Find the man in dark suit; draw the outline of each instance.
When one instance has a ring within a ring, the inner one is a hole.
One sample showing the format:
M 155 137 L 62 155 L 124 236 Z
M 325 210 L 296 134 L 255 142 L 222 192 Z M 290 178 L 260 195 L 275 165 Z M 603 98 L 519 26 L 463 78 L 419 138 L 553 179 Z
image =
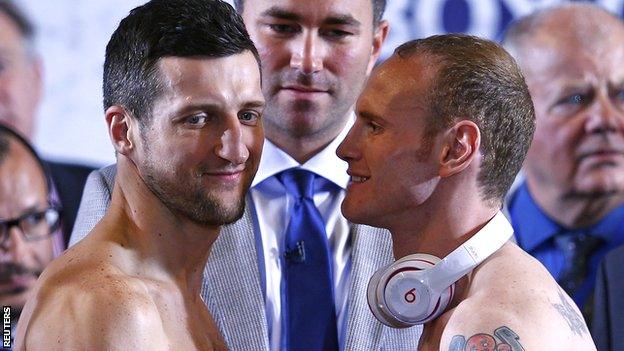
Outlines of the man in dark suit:
M 42 67 L 40 59 L 34 49 L 34 27 L 28 18 L 9 0 L 0 0 L 0 120 L 13 127 L 28 139 L 32 140 L 34 129 L 36 113 L 42 94 Z M 72 230 L 85 181 L 92 168 L 80 165 L 48 161 L 46 162 L 54 181 L 54 194 L 63 206 L 62 217 L 64 242 L 67 243 Z
M 597 278 L 594 294 L 594 313 L 592 327 L 592 333 L 598 350 L 624 350 L 624 344 L 624 304 L 624 245 L 607 254 L 598 269 Z

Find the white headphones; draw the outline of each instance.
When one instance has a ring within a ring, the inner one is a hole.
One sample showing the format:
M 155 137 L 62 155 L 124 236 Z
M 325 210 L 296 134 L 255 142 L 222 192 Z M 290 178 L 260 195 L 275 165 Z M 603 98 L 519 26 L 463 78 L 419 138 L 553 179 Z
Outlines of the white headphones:
M 409 255 L 377 271 L 370 280 L 367 291 L 368 303 L 372 312 L 378 320 L 388 326 L 396 328 L 404 328 L 419 324 L 423 324 L 436 318 L 445 311 L 454 294 L 455 282 L 461 278 L 499 249 L 508 241 L 513 234 L 513 228 L 503 214 L 499 211 L 481 230 L 443 259 L 427 254 L 417 254 Z

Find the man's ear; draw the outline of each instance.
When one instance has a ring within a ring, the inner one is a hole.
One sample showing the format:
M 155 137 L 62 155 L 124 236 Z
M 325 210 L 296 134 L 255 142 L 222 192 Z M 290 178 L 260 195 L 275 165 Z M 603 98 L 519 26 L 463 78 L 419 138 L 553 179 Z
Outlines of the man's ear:
M 448 130 L 444 139 L 444 143 L 440 157 L 440 177 L 449 177 L 462 171 L 470 165 L 478 154 L 480 146 L 480 129 L 474 122 L 467 120 L 461 120 L 455 124 L 452 128 Z
M 109 136 L 113 146 L 117 152 L 127 156 L 135 147 L 133 140 L 135 140 L 133 134 L 138 133 L 138 128 L 135 119 L 131 118 L 130 113 L 124 108 L 117 105 L 113 105 L 106 110 L 105 116 L 108 127 Z
M 381 49 L 384 43 L 389 31 L 389 25 L 387 20 L 381 20 L 374 30 L 373 37 L 373 44 L 372 48 L 371 57 L 367 69 L 367 74 L 370 74 L 381 53 Z

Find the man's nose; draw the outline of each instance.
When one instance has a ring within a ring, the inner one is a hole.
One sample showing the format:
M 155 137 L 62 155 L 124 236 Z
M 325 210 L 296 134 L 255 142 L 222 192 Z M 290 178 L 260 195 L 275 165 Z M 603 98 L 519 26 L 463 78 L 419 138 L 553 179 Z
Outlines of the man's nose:
M 229 117 L 226 122 L 224 129 L 215 148 L 215 154 L 221 158 L 227 160 L 233 164 L 242 164 L 246 162 L 249 156 L 249 151 L 244 142 L 243 129 L 241 124 L 237 117 Z
M 593 107 L 589 112 L 588 118 L 586 122 L 586 131 L 589 133 L 598 133 L 611 132 L 620 130 L 624 133 L 624 113 L 618 105 L 617 107 L 612 98 L 605 94 L 598 97 Z
M 345 138 L 342 142 L 338 147 L 336 153 L 339 158 L 345 161 L 355 160 L 359 158 L 359 154 L 357 140 L 357 135 L 358 131 L 355 125 L 350 130 Z
M 27 254 L 28 248 L 28 242 L 25 241 L 24 236 L 20 227 L 16 225 L 9 228 L 6 239 L 4 241 L 1 246 L 2 248 L 2 261 L 21 262 Z
M 311 74 L 319 71 L 323 69 L 323 52 L 324 50 L 322 42 L 315 30 L 306 30 L 293 43 L 290 65 L 291 67 L 300 71 L 306 74 Z

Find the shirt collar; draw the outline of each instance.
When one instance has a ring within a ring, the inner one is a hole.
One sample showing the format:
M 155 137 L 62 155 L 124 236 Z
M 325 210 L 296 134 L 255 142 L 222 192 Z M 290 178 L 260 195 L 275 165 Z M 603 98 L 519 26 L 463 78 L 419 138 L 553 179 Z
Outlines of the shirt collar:
M 521 247 L 530 252 L 543 243 L 550 239 L 560 231 L 561 227 L 544 214 L 540 208 L 536 204 L 528 190 L 527 182 L 523 182 L 519 187 L 516 194 L 512 198 L 510 206 L 510 213 L 516 237 Z
M 530 252 L 554 236 L 563 232 L 573 232 L 582 231 L 595 236 L 599 237 L 608 243 L 620 244 L 624 242 L 624 204 L 613 210 L 600 221 L 596 224 L 585 228 L 581 228 L 573 230 L 563 227 L 547 216 L 538 206 L 532 197 L 528 189 L 527 183 L 525 181 L 518 189 L 516 194 L 511 198 L 510 212 L 517 240 L 521 247 Z
M 618 244 L 618 245 L 624 243 L 624 204 L 623 204 L 613 210 L 599 222 L 593 226 L 589 227 L 588 231 L 603 239 L 605 241 L 609 243 Z
M 289 155 L 270 141 L 265 139 L 260 163 L 258 171 L 252 183 L 252 188 L 265 180 L 287 169 L 298 167 L 308 170 L 330 181 L 345 190 L 349 182 L 349 177 L 346 172 L 348 167 L 347 163 L 338 158 L 336 151 L 339 145 L 344 139 L 354 122 L 354 116 L 352 113 L 344 128 L 334 140 L 318 153 L 306 162 L 304 164 L 300 164 Z

